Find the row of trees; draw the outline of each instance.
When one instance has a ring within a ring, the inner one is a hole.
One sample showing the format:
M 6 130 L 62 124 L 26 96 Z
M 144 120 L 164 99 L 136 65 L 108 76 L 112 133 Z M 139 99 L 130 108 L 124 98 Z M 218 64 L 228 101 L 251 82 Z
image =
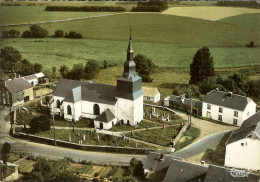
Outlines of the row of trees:
M 92 12 L 120 12 L 125 11 L 125 8 L 117 6 L 46 6 L 45 9 L 45 11 L 75 11 Z
M 25 31 L 24 33 L 23 31 L 22 37 L 25 38 L 43 38 L 48 36 L 48 32 L 47 30 L 43 28 L 38 25 L 34 25 L 30 26 L 30 29 Z
M 4 73 L 17 73 L 23 75 L 28 75 L 39 72 L 42 70 L 42 65 L 38 63 L 33 64 L 28 61 L 27 59 L 23 59 L 19 51 L 16 49 L 12 47 L 5 47 L 0 50 L 0 70 Z
M 63 30 L 56 30 L 54 34 L 54 37 L 63 37 L 67 38 L 82 39 L 83 38 L 82 34 L 78 33 L 74 31 L 70 31 L 69 33 L 65 33 L 65 35 Z
M 168 8 L 168 4 L 167 1 L 157 1 L 141 2 L 139 1 L 137 4 L 137 6 L 135 6 L 132 8 L 132 12 L 160 12 Z
M 241 7 L 256 8 L 260 8 L 260 3 L 256 1 L 218 1 L 217 5 L 220 6 L 230 6 Z
M 244 73 L 234 73 L 233 75 L 229 75 L 226 79 L 218 75 L 215 75 L 213 58 L 210 53 L 210 51 L 207 47 L 203 47 L 196 52 L 193 58 L 193 61 L 190 66 L 190 79 L 189 83 L 193 85 L 182 89 L 188 96 L 193 97 L 197 97 L 201 94 L 205 94 L 213 89 L 218 88 L 221 90 L 231 91 L 238 94 L 252 97 L 260 99 L 260 89 L 259 91 L 260 84 L 260 80 L 250 80 L 248 75 Z M 177 92 L 176 88 L 172 93 L 177 95 L 178 90 Z

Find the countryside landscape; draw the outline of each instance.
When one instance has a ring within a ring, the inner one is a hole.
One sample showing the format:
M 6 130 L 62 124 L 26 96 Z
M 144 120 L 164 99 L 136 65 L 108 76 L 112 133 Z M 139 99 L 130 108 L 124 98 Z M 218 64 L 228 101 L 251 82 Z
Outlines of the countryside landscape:
M 1 46 L 0 64 L 1 128 L 1 180 L 6 181 L 175 181 L 232 181 L 238 178 L 242 181 L 260 181 L 260 157 L 260 117 L 259 113 L 260 93 L 260 4 L 256 1 L 115 1 L 2 1 L 0 6 Z M 217 174 L 216 170 L 222 170 L 222 176 Z M 129 98 L 125 93 L 129 93 L 134 98 Z M 141 78 L 141 88 L 137 83 Z M 245 146 L 251 149 L 244 150 Z M 81 106 L 76 105 L 79 101 Z

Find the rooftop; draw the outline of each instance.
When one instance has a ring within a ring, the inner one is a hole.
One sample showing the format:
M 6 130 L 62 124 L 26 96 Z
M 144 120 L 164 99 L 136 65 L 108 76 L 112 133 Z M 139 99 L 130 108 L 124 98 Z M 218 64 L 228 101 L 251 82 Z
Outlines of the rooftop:
M 6 82 L 6 88 L 12 93 L 14 93 L 25 90 L 26 89 L 30 88 L 33 86 L 30 83 L 22 78 L 14 78 L 16 79 L 8 80 Z
M 108 109 L 107 109 L 99 115 L 95 120 L 98 121 L 104 122 L 108 122 L 112 121 L 115 117 L 113 113 Z
M 154 97 L 159 94 L 160 94 L 160 92 L 158 88 L 148 87 L 143 87 L 144 96 L 153 97 Z

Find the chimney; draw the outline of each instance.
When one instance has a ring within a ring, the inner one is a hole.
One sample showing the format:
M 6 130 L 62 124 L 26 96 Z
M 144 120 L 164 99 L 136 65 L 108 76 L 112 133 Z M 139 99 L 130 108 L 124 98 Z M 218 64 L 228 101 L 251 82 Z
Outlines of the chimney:
M 219 90 L 219 88 L 216 88 L 217 93 Z
M 205 161 L 201 161 L 201 165 L 205 166 Z
M 164 160 L 164 156 L 165 155 L 161 154 L 159 161 L 163 162 Z
M 232 97 L 233 93 L 234 92 L 228 92 L 227 96 L 230 98 Z
M 17 75 L 15 72 L 15 79 Z

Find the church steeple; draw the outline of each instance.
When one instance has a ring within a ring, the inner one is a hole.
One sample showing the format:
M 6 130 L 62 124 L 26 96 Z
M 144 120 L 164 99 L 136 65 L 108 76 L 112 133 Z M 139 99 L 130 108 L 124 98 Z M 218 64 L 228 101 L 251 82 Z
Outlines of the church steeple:
M 135 71 L 136 66 L 135 62 L 133 60 L 133 54 L 134 52 L 132 48 L 132 38 L 130 33 L 128 48 L 127 49 L 127 58 L 124 64 L 124 71 L 122 77 L 130 79 L 132 76 L 132 78 L 136 76 L 136 69 Z

